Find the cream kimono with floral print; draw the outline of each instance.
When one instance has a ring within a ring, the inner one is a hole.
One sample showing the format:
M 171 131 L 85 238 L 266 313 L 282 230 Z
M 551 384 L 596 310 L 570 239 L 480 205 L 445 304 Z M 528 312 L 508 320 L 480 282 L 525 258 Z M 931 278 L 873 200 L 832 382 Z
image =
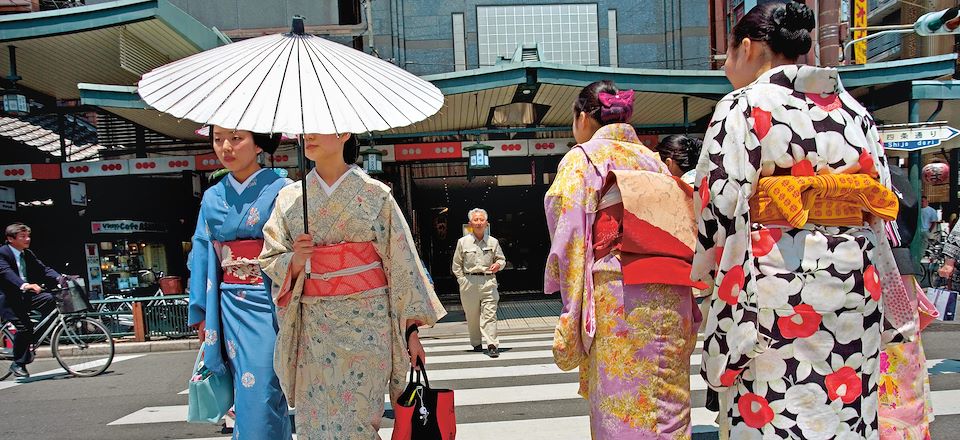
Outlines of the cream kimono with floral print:
M 280 327 L 275 358 L 275 368 L 290 403 L 297 407 L 297 432 L 300 438 L 375 438 L 383 410 L 384 395 L 388 390 L 394 399 L 402 392 L 410 365 L 404 338 L 405 324 L 409 319 L 425 325 L 433 324 L 446 313 L 427 279 L 405 220 L 388 187 L 367 175 L 357 167 L 351 167 L 342 181 L 328 197 L 313 174 L 308 177 L 309 232 L 317 246 L 333 245 L 345 242 L 372 242 L 380 256 L 387 279 L 387 287 L 343 296 L 311 297 L 303 296 L 304 275 L 289 281 L 291 300 L 285 307 L 278 307 Z M 281 293 L 279 284 L 287 278 L 294 238 L 303 233 L 302 181 L 291 185 L 280 192 L 272 216 L 264 228 L 264 249 L 259 260 L 265 272 L 274 280 L 274 299 Z

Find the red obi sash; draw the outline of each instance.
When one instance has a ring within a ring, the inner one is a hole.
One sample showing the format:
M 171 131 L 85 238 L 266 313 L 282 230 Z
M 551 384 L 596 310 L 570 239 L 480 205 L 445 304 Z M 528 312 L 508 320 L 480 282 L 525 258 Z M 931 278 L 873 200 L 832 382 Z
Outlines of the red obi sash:
M 372 242 L 349 242 L 326 246 L 316 246 L 313 251 L 308 268 L 309 272 L 304 285 L 303 296 L 333 296 L 348 295 L 387 286 L 387 281 L 381 259 Z
M 254 285 L 263 283 L 262 274 L 258 259 L 263 247 L 263 239 L 232 240 L 220 243 L 215 242 L 215 248 L 218 254 L 223 274 L 223 282 L 229 284 L 247 284 Z
M 593 226 L 593 241 L 594 259 L 599 260 L 614 251 L 618 252 L 621 263 L 624 285 L 657 284 L 679 285 L 705 289 L 706 284 L 690 281 L 691 266 L 695 236 L 695 222 L 692 211 L 692 188 L 677 178 L 653 172 L 641 171 L 616 171 L 609 174 Z

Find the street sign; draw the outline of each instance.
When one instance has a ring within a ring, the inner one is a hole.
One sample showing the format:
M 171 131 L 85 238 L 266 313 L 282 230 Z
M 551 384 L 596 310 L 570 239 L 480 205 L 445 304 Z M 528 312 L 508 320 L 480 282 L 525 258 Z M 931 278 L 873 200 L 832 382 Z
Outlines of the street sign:
M 960 134 L 960 130 L 949 126 L 943 125 L 911 126 L 905 125 L 901 126 L 891 127 L 887 129 L 881 128 L 880 133 L 885 149 L 900 151 L 915 151 L 933 147 L 940 146 L 942 142 L 952 139 Z

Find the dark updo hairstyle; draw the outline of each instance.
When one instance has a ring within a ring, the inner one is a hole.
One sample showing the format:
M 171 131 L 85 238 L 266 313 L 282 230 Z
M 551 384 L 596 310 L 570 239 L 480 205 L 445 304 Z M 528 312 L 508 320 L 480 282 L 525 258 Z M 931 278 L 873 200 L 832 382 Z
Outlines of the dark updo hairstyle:
M 808 52 L 812 44 L 810 33 L 816 25 L 816 21 L 813 11 L 804 4 L 793 0 L 789 0 L 785 3 L 778 1 L 769 2 L 756 6 L 740 19 L 733 29 L 731 45 L 735 48 L 739 46 L 745 37 L 753 41 L 763 41 L 770 47 L 773 52 L 780 55 L 789 60 L 796 60 L 799 56 Z
M 695 138 L 684 135 L 670 135 L 659 142 L 655 149 L 660 155 L 662 160 L 671 159 L 684 173 L 695 168 L 699 159 L 702 143 L 700 139 Z
M 262 149 L 265 153 L 270 154 L 275 153 L 281 140 L 282 134 L 264 134 L 251 132 L 254 145 Z M 215 141 L 215 137 L 213 134 L 213 126 L 208 126 L 207 130 L 212 147 Z
M 584 87 L 579 94 L 573 105 L 574 119 L 578 117 L 580 112 L 585 113 L 598 122 L 601 126 L 616 123 L 628 123 L 633 114 L 633 102 L 618 102 L 610 106 L 604 106 L 601 102 L 599 96 L 603 93 L 607 93 L 613 95 L 617 95 L 621 92 L 612 81 L 606 80 L 600 80 L 592 83 Z
M 356 134 L 351 134 L 348 140 L 344 143 L 343 154 L 343 159 L 345 163 L 349 165 L 356 164 L 358 158 L 359 144 Z
M 282 135 L 280 134 L 268 134 L 252 133 L 254 144 L 262 149 L 266 154 L 274 154 L 278 148 Z

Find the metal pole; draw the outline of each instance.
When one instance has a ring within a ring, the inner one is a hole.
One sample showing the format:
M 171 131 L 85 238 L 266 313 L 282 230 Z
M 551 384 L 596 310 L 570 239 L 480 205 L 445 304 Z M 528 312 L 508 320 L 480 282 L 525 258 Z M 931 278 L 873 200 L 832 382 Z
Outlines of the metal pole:
M 683 117 L 684 133 L 689 135 L 689 110 L 688 106 L 689 102 L 689 97 L 686 96 L 682 97 Z
M 893 30 L 897 30 L 914 29 L 914 24 L 902 24 L 900 25 L 884 25 L 876 26 L 858 27 L 850 28 L 849 30 L 851 34 L 856 31 L 874 31 Z
M 922 188 L 920 180 L 920 166 L 922 158 L 920 151 L 911 151 L 909 154 L 909 179 L 911 185 L 918 197 L 922 196 Z M 920 219 L 918 217 L 917 224 L 917 228 L 914 235 L 914 238 L 910 246 L 911 253 L 915 261 L 919 264 L 921 257 L 922 240 L 919 235 L 924 233 Z M 909 123 L 920 123 L 920 101 L 911 99 L 908 104 L 909 114 L 908 119 Z
M 818 30 L 818 42 L 820 46 L 820 62 L 822 66 L 836 66 L 840 64 L 840 51 L 839 18 L 840 0 L 820 0 L 820 4 L 818 9 L 819 15 L 817 18 Z
M 299 168 L 301 176 L 302 197 L 303 219 L 303 234 L 309 234 L 308 214 L 307 187 L 306 161 L 304 135 L 300 135 L 298 135 L 298 145 L 300 153 Z
M 64 111 L 60 109 L 57 114 L 59 136 L 60 138 L 60 144 L 61 162 L 67 162 L 67 149 L 65 136 L 66 132 Z
M 883 31 L 873 34 L 857 39 L 852 40 L 846 43 L 844 47 L 843 54 L 842 62 L 847 62 L 850 58 L 849 54 L 849 50 L 855 43 L 873 38 L 879 36 L 887 34 L 898 34 L 913 33 L 914 31 L 912 25 L 909 29 L 891 30 Z

